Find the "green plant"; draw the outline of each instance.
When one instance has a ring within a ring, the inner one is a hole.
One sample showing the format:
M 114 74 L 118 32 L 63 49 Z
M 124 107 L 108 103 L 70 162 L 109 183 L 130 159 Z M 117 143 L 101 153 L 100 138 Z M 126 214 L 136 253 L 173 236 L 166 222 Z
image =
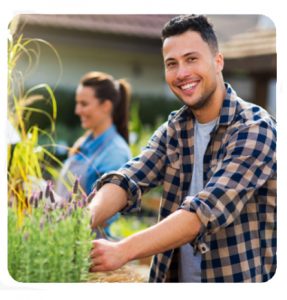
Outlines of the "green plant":
M 90 260 L 91 240 L 96 237 L 91 235 L 89 212 L 86 207 L 93 195 L 87 198 L 83 196 L 77 187 L 78 182 L 76 181 L 69 199 L 56 202 L 50 182 L 45 191 L 35 191 L 29 200 L 30 207 L 24 211 L 25 216 L 21 227 L 17 226 L 17 207 L 16 203 L 10 202 L 10 206 L 8 210 L 8 268 L 11 275 L 15 280 L 22 282 L 79 282 L 86 281 L 89 273 Z

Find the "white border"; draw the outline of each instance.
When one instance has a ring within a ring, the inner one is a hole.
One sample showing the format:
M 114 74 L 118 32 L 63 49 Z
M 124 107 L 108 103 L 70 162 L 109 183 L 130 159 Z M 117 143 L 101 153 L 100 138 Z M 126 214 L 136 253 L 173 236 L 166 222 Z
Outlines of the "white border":
M 267 283 L 261 284 L 167 284 L 161 285 L 153 284 L 23 284 L 15 282 L 7 273 L 7 223 L 6 215 L 7 191 L 6 168 L 6 143 L 5 139 L 6 113 L 7 60 L 5 55 L 1 55 L 0 60 L 0 97 L 2 105 L 0 120 L 1 136 L 0 143 L 0 184 L 1 188 L 0 211 L 0 294 L 1 299 L 21 298 L 34 299 L 51 299 L 54 295 L 58 298 L 65 296 L 71 299 L 83 297 L 91 297 L 101 299 L 108 299 L 112 297 L 130 299 L 147 299 L 148 297 L 164 299 L 176 299 L 178 296 L 192 298 L 198 297 L 214 299 L 241 299 L 245 296 L 249 299 L 253 297 L 260 299 L 271 299 L 279 288 L 284 286 L 287 276 L 287 263 L 286 234 L 284 230 L 287 226 L 285 193 L 286 179 L 285 172 L 287 172 L 285 155 L 287 154 L 286 121 L 287 116 L 286 107 L 287 96 L 285 79 L 287 66 L 286 61 L 287 46 L 285 42 L 286 38 L 287 19 L 283 5 L 285 1 L 279 0 L 267 1 L 263 0 L 257 1 L 244 0 L 236 1 L 213 0 L 208 1 L 166 0 L 147 0 L 143 1 L 125 0 L 107 0 L 103 1 L 89 0 L 68 0 L 48 1 L 14 0 L 5 3 L 5 7 L 1 7 L 0 30 L 0 54 L 7 52 L 7 24 L 17 13 L 56 13 L 73 14 L 85 13 L 130 14 L 134 13 L 141 14 L 171 14 L 192 13 L 215 14 L 264 14 L 271 18 L 276 25 L 277 33 L 278 68 L 277 93 L 278 146 L 278 175 L 279 179 L 278 186 L 278 267 L 275 277 Z

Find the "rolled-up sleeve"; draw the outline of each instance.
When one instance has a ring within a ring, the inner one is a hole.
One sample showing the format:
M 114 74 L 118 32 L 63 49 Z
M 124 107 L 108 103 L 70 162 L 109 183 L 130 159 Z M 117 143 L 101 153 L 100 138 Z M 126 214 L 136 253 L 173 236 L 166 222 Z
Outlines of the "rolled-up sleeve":
M 224 157 L 218 163 L 212 175 L 202 191 L 194 196 L 187 196 L 184 200 L 180 208 L 197 214 L 202 224 L 202 228 L 196 240 L 196 243 L 206 235 L 216 233 L 220 228 L 229 226 L 241 213 L 246 203 L 266 182 L 276 171 L 276 159 L 275 155 L 276 145 L 276 132 L 274 127 L 267 123 L 261 121 L 259 124 L 243 125 L 233 134 L 224 147 L 225 151 Z
M 125 175 L 119 172 L 111 172 L 102 176 L 96 183 L 96 190 L 99 190 L 104 184 L 108 183 L 112 183 L 117 185 L 124 189 L 127 192 L 128 196 L 128 201 L 127 205 L 121 212 L 123 213 L 131 211 L 138 211 L 140 208 L 141 195 L 141 191 L 136 183 Z

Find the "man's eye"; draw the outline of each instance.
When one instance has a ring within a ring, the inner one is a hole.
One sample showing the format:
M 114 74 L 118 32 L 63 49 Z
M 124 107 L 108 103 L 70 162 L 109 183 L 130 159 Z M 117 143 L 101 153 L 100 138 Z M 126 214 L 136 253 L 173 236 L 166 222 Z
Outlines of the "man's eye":
M 166 65 L 167 68 L 171 68 L 175 66 L 177 64 L 174 62 L 168 62 Z
M 189 62 L 193 62 L 197 60 L 197 58 L 195 57 L 190 57 L 186 60 Z

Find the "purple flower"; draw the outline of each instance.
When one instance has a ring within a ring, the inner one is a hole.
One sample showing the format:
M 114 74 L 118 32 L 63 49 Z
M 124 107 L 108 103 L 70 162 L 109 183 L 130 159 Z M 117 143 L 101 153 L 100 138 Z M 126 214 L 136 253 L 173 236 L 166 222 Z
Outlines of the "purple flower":
M 55 203 L 55 199 L 54 194 L 52 190 L 50 190 L 49 194 L 51 202 L 51 203 Z
M 50 188 L 50 182 L 47 182 L 47 184 L 45 192 L 45 196 L 47 199 L 50 195 L 51 186 Z
M 90 203 L 96 194 L 96 192 L 94 191 L 90 194 L 89 195 L 86 199 L 87 203 Z
M 70 192 L 68 198 L 68 203 L 71 203 L 72 201 L 72 194 Z
M 79 182 L 79 178 L 77 178 L 74 183 L 72 191 L 73 191 L 73 194 L 76 194 L 78 191 Z
M 29 199 L 29 204 L 32 205 L 33 205 L 34 201 L 34 195 L 33 193 Z

